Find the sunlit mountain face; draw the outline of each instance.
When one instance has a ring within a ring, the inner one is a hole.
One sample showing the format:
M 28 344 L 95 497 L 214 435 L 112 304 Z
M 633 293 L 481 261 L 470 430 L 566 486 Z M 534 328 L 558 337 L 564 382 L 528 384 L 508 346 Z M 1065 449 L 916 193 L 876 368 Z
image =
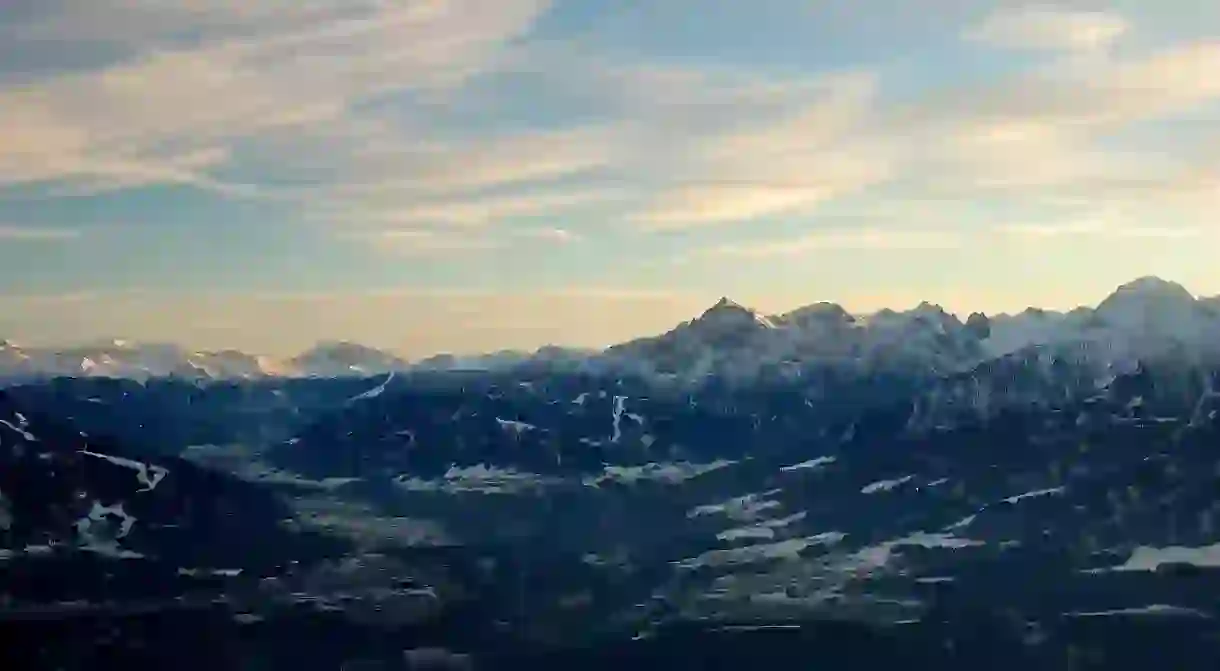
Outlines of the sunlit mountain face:
M 301 358 L 328 367 L 308 374 L 183 375 L 171 363 L 172 348 L 112 343 L 107 352 L 147 354 L 133 376 L 39 372 L 13 380 L 0 397 L 0 617 L 17 642 L 2 653 L 50 668 L 87 668 L 90 660 L 237 669 L 255 659 L 269 668 L 517 668 L 522 664 L 726 667 L 743 659 L 876 666 L 899 659 L 949 668 L 1137 668 L 1169 658 L 1174 668 L 1211 668 L 1219 577 L 1220 375 L 1214 307 L 1165 281 L 1145 279 L 1123 285 L 1095 309 L 959 319 L 932 305 L 855 317 L 828 303 L 768 317 L 726 299 L 666 333 L 568 357 L 550 351 L 481 366 L 417 366 L 349 343 L 323 345 Z

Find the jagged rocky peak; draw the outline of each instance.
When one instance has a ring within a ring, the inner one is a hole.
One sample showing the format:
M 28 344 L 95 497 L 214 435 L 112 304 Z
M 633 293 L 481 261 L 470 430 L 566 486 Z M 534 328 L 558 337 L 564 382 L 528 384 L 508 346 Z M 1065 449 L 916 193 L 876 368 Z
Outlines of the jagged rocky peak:
M 364 375 L 378 373 L 402 368 L 407 362 L 392 353 L 349 341 L 321 341 L 313 347 L 291 359 L 289 365 L 298 370 L 300 374 L 315 376 L 345 376 L 353 374 Z
M 417 362 L 417 367 L 424 369 L 452 369 L 458 367 L 459 363 L 458 357 L 451 353 L 440 353 L 425 358 Z
M 388 360 L 398 358 L 387 352 L 355 342 L 342 340 L 322 341 L 296 357 L 297 360 L 303 360 L 319 358 L 323 358 L 346 361 L 350 360 L 379 359 Z
M 1017 316 L 1033 319 L 1045 319 L 1050 317 L 1053 313 L 1041 308 L 1033 307 L 1027 307 L 1019 313 Z
M 933 315 L 944 315 L 948 313 L 939 305 L 927 301 L 923 301 L 911 311 L 916 314 Z
M 580 356 L 589 354 L 592 350 L 586 350 L 570 347 L 548 344 L 540 347 L 534 352 L 534 356 L 546 359 L 555 359 Z
M 1121 285 L 1098 305 L 1098 310 L 1103 310 L 1108 306 L 1119 304 L 1148 303 L 1159 303 L 1183 305 L 1194 304 L 1196 300 L 1193 294 L 1180 284 L 1153 276 L 1145 276 Z
M 878 325 L 882 324 L 906 327 L 913 323 L 935 323 L 956 322 L 957 318 L 946 311 L 940 305 L 924 301 L 909 310 L 899 311 L 888 308 L 884 308 L 867 317 L 869 322 Z
M 1194 320 L 1199 307 L 1194 296 L 1180 284 L 1150 276 L 1146 276 L 1121 285 L 1097 306 L 1095 314 L 1107 324 L 1132 326 L 1152 322 L 1163 322 L 1157 325 L 1163 328 L 1182 325 L 1177 322 Z
M 827 325 L 832 326 L 852 324 L 856 322 L 856 318 L 840 305 L 832 302 L 820 302 L 804 306 L 778 316 L 774 320 L 780 323 L 798 326 Z
M 728 325 L 733 324 L 747 324 L 768 327 L 772 326 L 770 321 L 755 311 L 725 297 L 721 297 L 714 305 L 708 308 L 694 323 L 711 323 Z
M 337 353 L 363 353 L 373 351 L 373 348 L 352 341 L 344 340 L 324 340 L 318 342 L 306 352 L 319 352 L 323 351 Z
M 966 330 L 980 340 L 985 340 L 991 335 L 991 320 L 984 313 L 978 312 L 974 312 L 969 315 L 966 321 L 965 326 Z
M 917 324 L 929 326 L 939 331 L 948 331 L 962 327 L 962 322 L 954 315 L 948 312 L 941 306 L 927 301 L 923 301 L 913 309 L 903 313 L 899 318 L 907 322 L 906 328 Z
M 726 312 L 743 312 L 753 314 L 751 310 L 723 295 L 716 303 L 704 312 L 705 315 L 713 313 Z
M 1074 308 L 1064 314 L 1064 317 L 1071 320 L 1080 320 L 1091 316 L 1094 311 L 1093 309 L 1086 306 L 1081 306 Z

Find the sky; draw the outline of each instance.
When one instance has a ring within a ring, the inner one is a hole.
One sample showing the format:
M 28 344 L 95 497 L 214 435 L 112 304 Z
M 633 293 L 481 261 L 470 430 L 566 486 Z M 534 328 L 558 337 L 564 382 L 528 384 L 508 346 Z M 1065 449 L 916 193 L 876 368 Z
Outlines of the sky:
M 325 339 L 351 339 L 411 356 L 557 345 L 597 346 L 668 329 L 724 296 L 772 313 L 827 299 L 859 312 L 931 301 L 960 314 L 1093 305 L 1122 282 L 1148 274 L 1175 280 L 1200 296 L 1220 293 L 1220 4 L 1186 0 L 1035 3 L 999 0 L 345 0 L 12 0 L 0 4 L 0 337 L 36 345 L 119 337 L 286 355 Z

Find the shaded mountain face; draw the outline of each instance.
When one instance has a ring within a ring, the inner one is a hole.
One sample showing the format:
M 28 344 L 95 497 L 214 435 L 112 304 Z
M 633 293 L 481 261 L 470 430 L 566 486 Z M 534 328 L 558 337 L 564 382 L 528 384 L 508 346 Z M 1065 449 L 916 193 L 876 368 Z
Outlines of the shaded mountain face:
M 299 556 L 307 559 L 327 546 L 322 542 L 311 553 L 308 539 L 276 531 L 287 511 L 272 492 L 195 466 L 177 457 L 163 456 L 149 460 L 126 451 L 110 440 L 86 438 L 64 425 L 32 412 L 19 410 L 6 393 L 0 396 L 0 456 L 4 458 L 0 484 L 7 500 L 6 548 L 11 561 L 4 566 L 26 565 L 36 567 L 43 556 L 72 562 L 88 556 L 133 561 L 134 575 L 150 578 L 144 561 L 174 569 L 197 565 L 227 570 L 226 561 L 236 561 L 238 567 L 272 571 Z M 64 594 L 80 594 L 74 587 L 57 580 L 43 586 L 69 590 Z M 32 581 L 18 586 L 37 587 Z
M 1192 369 L 1186 378 L 1151 367 L 1048 396 L 1063 381 L 1035 362 L 1018 359 L 965 380 L 869 387 L 828 377 L 816 388 L 708 389 L 696 394 L 650 393 L 647 383 L 590 376 L 379 378 L 320 408 L 296 435 L 243 457 L 299 479 L 271 481 L 202 469 L 191 459 L 134 455 L 6 400 L 4 443 L 5 584 L 15 585 L 7 610 L 51 656 L 50 631 L 94 641 L 99 630 L 118 627 L 125 655 L 171 654 L 150 639 L 203 647 L 199 634 L 244 642 L 223 652 L 288 668 L 291 655 L 277 640 L 330 641 L 314 662 L 405 664 L 404 647 L 445 644 L 497 669 L 532 660 L 632 659 L 657 669 L 697 641 L 805 662 L 885 654 L 857 648 L 865 641 L 886 641 L 912 658 L 957 668 L 1071 667 L 1081 648 L 1115 668 L 1167 643 L 1196 668 L 1208 668 L 1214 582 L 1217 419 L 1216 371 Z M 952 389 L 1003 388 L 1024 375 L 1029 380 L 1011 402 L 954 406 Z M 741 629 L 748 623 L 805 623 L 803 638 Z M 50 610 L 55 623 L 36 628 L 25 620 Z M 932 400 L 969 412 L 934 414 L 927 404 Z M 835 637 L 814 655 L 798 643 Z
M 991 334 L 991 323 L 987 316 L 982 313 L 975 312 L 969 315 L 965 325 L 972 335 L 980 340 L 987 340 Z
M 1174 595 L 1173 578 L 1150 580 L 1145 562 L 1167 547 L 1187 546 L 1202 563 L 1216 537 L 1212 527 L 1216 432 L 1215 371 L 1200 372 L 1192 391 L 1166 395 L 1162 374 L 1145 369 L 1117 378 L 1105 387 L 1078 385 L 1073 393 L 1050 397 L 1041 391 L 1063 381 L 1039 376 L 1028 384 L 1026 402 L 984 407 L 934 423 L 916 401 L 929 393 L 921 390 L 907 402 L 866 405 L 832 426 L 818 425 L 818 405 L 796 391 L 663 401 L 615 393 L 614 386 L 565 388 L 562 395 L 537 385 L 478 389 L 436 396 L 416 390 L 390 392 L 321 420 L 319 426 L 268 453 L 276 464 L 317 477 L 329 472 L 385 485 L 385 505 L 424 506 L 467 528 L 459 543 L 517 543 L 540 552 L 582 552 L 617 570 L 667 575 L 683 587 L 666 596 L 694 613 L 763 617 L 765 613 L 851 612 L 884 621 L 917 619 L 949 600 L 964 610 L 1012 609 L 1042 622 Z M 1055 586 L 1061 600 L 1019 590 L 1004 575 Z M 1032 374 L 1019 366 L 991 371 L 998 381 Z M 1180 607 L 1211 612 L 1203 601 L 1188 598 Z M 972 581 L 967 589 L 942 585 Z M 881 584 L 894 592 L 869 592 Z
M 319 668 L 337 668 L 360 644 L 406 633 L 431 619 L 449 617 L 447 603 L 455 588 L 444 558 L 420 559 L 354 550 L 351 540 L 285 525 L 294 514 L 277 489 L 246 482 L 172 456 L 147 457 L 130 453 L 112 441 L 84 437 L 67 424 L 17 405 L 9 395 L 0 391 L 0 625 L 6 640 L 0 659 L 5 668 L 92 668 L 111 662 L 130 668 L 241 668 L 259 657 L 285 664 L 309 648 L 307 632 L 324 627 L 331 639 L 317 650 Z M 377 628 L 361 634 L 371 616 Z
M 190 445 L 256 444 L 288 436 L 312 420 L 313 413 L 340 406 L 345 401 L 370 386 L 361 378 L 338 378 L 311 380 L 288 379 L 200 382 L 169 378 L 142 381 L 108 378 L 75 378 L 63 377 L 40 383 L 17 384 L 4 390 L 12 400 L 27 408 L 39 409 L 60 421 L 66 421 L 88 436 L 108 437 L 119 442 L 124 448 L 148 455 L 176 455 Z

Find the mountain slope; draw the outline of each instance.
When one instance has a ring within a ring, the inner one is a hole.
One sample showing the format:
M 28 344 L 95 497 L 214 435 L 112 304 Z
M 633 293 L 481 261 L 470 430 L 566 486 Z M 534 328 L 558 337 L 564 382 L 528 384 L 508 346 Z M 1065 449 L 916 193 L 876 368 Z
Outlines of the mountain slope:
M 1208 595 L 1219 586 L 1216 516 L 1220 397 L 1213 392 L 1220 370 L 1201 371 L 1199 385 L 1183 391 L 1163 382 L 1176 378 L 1150 367 L 1045 403 L 1015 404 L 941 425 L 911 425 L 918 412 L 911 403 L 878 403 L 863 409 L 852 422 L 824 432 L 813 428 L 818 414 L 796 390 L 751 398 L 749 391 L 677 402 L 556 380 L 553 385 L 489 384 L 436 396 L 410 387 L 391 390 L 324 420 L 325 433 L 307 433 L 269 453 L 277 465 L 318 475 L 334 472 L 361 478 L 346 495 L 367 497 L 383 509 L 423 513 L 452 531 L 451 543 L 468 548 L 500 547 L 517 558 L 505 581 L 529 586 L 521 598 L 530 625 L 549 631 L 550 641 L 624 626 L 662 635 L 670 623 L 841 620 L 915 628 L 922 635 L 953 637 L 967 647 L 975 625 L 989 621 L 991 641 L 1006 641 L 1042 668 L 1067 668 L 1063 650 L 1108 627 L 1151 644 L 1160 633 L 1153 618 L 1174 619 L 1179 642 L 1207 669 L 1207 622 L 1220 615 Z M 976 651 L 976 663 L 1003 668 L 1005 654 Z M 527 429 L 496 422 L 512 410 Z M 619 442 L 612 441 L 617 407 L 621 407 Z M 338 455 L 360 455 L 357 462 L 335 463 Z M 670 436 L 642 446 L 642 436 Z M 1095 646 L 1104 652 L 1119 649 L 1115 642 Z
M 284 525 L 295 514 L 278 491 L 205 469 L 176 457 L 135 458 L 113 442 L 84 437 L 63 423 L 22 409 L 0 391 L 0 619 L 7 637 L 0 661 L 5 667 L 94 668 L 103 660 L 133 668 L 237 668 L 258 655 L 292 656 L 301 644 L 284 645 L 312 627 L 324 626 L 336 633 L 331 648 L 344 648 L 340 641 L 372 626 L 397 630 L 400 637 L 432 618 L 445 619 L 453 586 L 446 560 L 356 552 L 350 540 Z
M 391 378 L 368 381 L 315 426 L 261 454 L 271 465 L 316 480 L 354 478 L 332 487 L 252 485 L 169 457 L 132 469 L 128 453 L 12 406 L 5 414 L 3 450 L 18 449 L 5 465 L 7 583 L 22 585 L 8 611 L 22 621 L 56 607 L 54 628 L 100 609 L 127 622 L 145 609 L 165 614 L 181 595 L 195 608 L 180 621 L 232 641 L 241 627 L 263 627 L 241 654 L 283 655 L 265 637 L 334 637 L 321 659 L 402 655 L 389 638 L 453 642 L 503 661 L 536 654 L 581 656 L 580 645 L 622 646 L 634 635 L 653 641 L 633 653 L 656 659 L 690 626 L 798 622 L 816 631 L 840 620 L 853 636 L 879 636 L 923 659 L 1016 669 L 1015 658 L 1047 668 L 1070 668 L 1066 650 L 1088 643 L 1103 656 L 1141 640 L 1144 648 L 1169 641 L 1207 668 L 1207 622 L 1220 614 L 1207 597 L 1215 588 L 1215 515 L 1218 370 L 1206 371 L 1196 387 L 1175 388 L 1176 376 L 1149 366 L 1093 390 L 1044 403 L 1014 404 L 944 424 L 912 424 L 916 404 L 879 395 L 834 422 L 817 423 L 831 404 L 795 388 L 709 390 L 691 395 L 650 394 L 645 382 L 580 376 Z M 416 588 L 422 581 L 435 591 L 475 594 L 472 608 L 436 608 Z M 433 525 L 437 536 L 407 536 L 403 525 Z M 244 612 L 265 616 L 263 623 L 241 624 L 233 619 Z M 144 641 L 153 623 L 122 629 Z M 1099 631 L 1123 631 L 1119 642 L 1096 641 Z M 931 641 L 954 640 L 958 653 L 938 651 Z M 1176 622 L 1172 632 L 1157 628 L 1155 617 Z M 313 602 L 337 611 L 312 613 Z

